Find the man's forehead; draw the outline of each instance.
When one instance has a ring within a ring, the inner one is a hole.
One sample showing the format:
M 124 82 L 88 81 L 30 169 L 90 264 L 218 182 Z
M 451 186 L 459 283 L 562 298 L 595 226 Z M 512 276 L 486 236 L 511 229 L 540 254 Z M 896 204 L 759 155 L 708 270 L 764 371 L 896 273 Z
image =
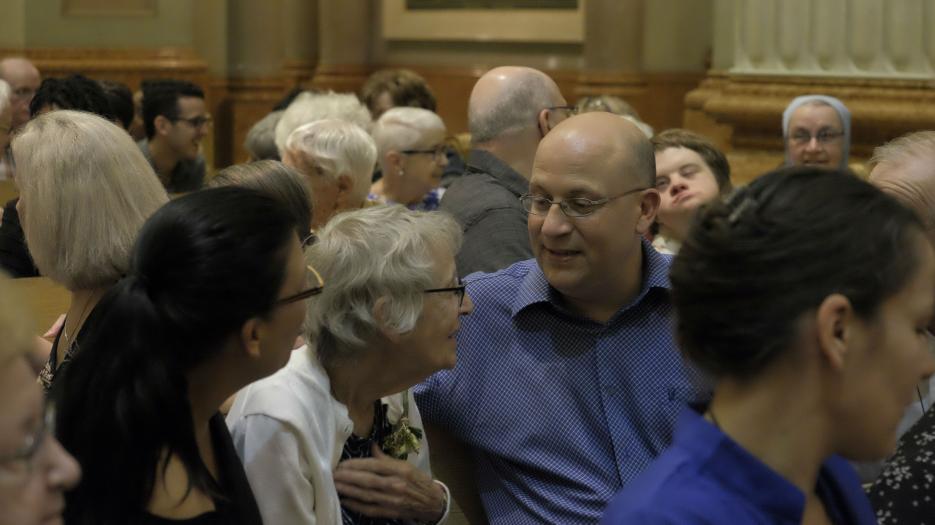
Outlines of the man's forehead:
M 205 103 L 202 98 L 190 96 L 181 96 L 178 100 L 179 111 L 183 113 L 191 113 L 196 114 L 205 112 Z

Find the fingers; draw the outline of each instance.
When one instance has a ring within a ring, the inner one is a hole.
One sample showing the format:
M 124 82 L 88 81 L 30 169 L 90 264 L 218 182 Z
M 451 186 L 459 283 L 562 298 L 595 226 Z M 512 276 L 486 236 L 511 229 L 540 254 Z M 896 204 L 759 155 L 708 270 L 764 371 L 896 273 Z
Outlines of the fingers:
M 353 470 L 370 472 L 385 476 L 391 476 L 408 477 L 421 472 L 410 463 L 400 460 L 388 457 L 384 455 L 382 458 L 365 458 L 351 459 L 340 462 L 336 468 L 335 473 L 346 470 Z
M 409 517 L 395 508 L 384 507 L 351 499 L 342 499 L 341 504 L 347 509 L 360 514 L 374 518 L 399 519 L 404 519 Z

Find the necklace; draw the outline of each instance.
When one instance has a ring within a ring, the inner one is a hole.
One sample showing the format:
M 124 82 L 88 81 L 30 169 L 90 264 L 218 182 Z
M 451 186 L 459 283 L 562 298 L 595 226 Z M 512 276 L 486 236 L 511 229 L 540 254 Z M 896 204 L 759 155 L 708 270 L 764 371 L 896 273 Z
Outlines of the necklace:
M 83 323 L 86 319 L 86 315 L 89 313 L 89 309 L 93 301 L 96 292 L 93 292 L 86 301 L 76 323 L 73 328 L 78 331 Z M 63 322 L 62 331 L 63 338 L 65 341 L 65 348 L 70 348 L 72 341 L 72 337 L 69 333 L 68 328 L 67 317 L 64 323 Z

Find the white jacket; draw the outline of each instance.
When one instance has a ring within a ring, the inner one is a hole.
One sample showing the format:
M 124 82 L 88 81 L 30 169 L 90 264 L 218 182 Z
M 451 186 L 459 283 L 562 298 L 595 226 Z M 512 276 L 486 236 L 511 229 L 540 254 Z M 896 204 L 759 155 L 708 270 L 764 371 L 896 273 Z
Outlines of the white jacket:
M 235 447 L 242 461 L 264 522 L 279 525 L 340 525 L 342 521 L 339 498 L 332 477 L 334 468 L 340 459 L 344 444 L 354 429 L 346 406 L 332 398 L 329 379 L 313 350 L 303 346 L 293 351 L 287 366 L 271 376 L 249 385 L 239 392 L 227 418 Z M 408 461 L 431 476 L 428 444 L 424 433 L 419 453 L 409 455 Z M 391 423 L 396 423 L 402 415 L 402 393 L 382 399 L 388 405 L 387 416 Z M 415 401 L 409 392 L 409 419 L 411 427 L 424 428 Z

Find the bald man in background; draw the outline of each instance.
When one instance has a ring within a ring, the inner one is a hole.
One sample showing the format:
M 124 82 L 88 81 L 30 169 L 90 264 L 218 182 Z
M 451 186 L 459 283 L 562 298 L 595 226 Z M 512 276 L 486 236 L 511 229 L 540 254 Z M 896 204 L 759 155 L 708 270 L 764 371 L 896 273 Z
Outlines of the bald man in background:
M 554 127 L 573 113 L 554 81 L 542 72 L 531 68 L 507 66 L 495 68 L 483 75 L 474 86 L 469 100 L 468 123 L 472 141 L 472 149 L 468 156 L 466 173 L 449 186 L 439 208 L 454 215 L 464 229 L 464 244 L 456 259 L 459 276 L 479 271 L 491 272 L 532 256 L 526 231 L 526 217 L 519 203 L 519 197 L 526 192 L 536 150 L 540 140 Z
M 661 198 L 654 187 L 655 167 L 653 147 L 637 127 L 618 115 L 596 112 L 574 116 L 557 125 L 541 142 L 530 167 L 531 177 L 523 207 L 529 210 L 527 238 L 535 257 L 491 274 L 473 274 L 466 279 L 467 290 L 476 305 L 472 315 L 463 317 L 457 339 L 458 366 L 435 374 L 414 390 L 423 419 L 457 437 L 472 452 L 476 482 L 490 524 L 596 524 L 610 498 L 669 445 L 675 420 L 683 405 L 706 401 L 708 393 L 695 372 L 685 364 L 674 343 L 668 273 L 671 257 L 657 253 L 643 237 L 655 219 Z
M 0 79 L 5 80 L 11 87 L 11 102 L 12 114 L 10 132 L 14 132 L 30 119 L 29 105 L 40 85 L 41 79 L 38 69 L 27 59 L 20 57 L 8 57 L 0 60 Z M 8 147 L 1 153 L 0 162 L 0 179 L 12 178 L 14 165 Z

